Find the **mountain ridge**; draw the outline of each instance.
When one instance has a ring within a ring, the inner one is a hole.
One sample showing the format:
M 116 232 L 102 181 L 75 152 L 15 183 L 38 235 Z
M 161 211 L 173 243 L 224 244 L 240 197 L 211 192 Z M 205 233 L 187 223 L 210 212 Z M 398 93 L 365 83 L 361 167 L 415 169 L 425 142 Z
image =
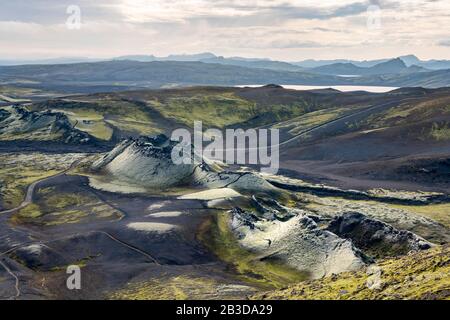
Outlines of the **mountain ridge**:
M 278 63 L 285 66 L 287 64 L 295 68 L 311 69 L 327 65 L 338 63 L 350 63 L 358 67 L 369 68 L 379 64 L 397 58 L 389 58 L 369 60 L 335 59 L 321 60 L 309 59 L 298 61 L 288 61 L 265 58 L 258 58 L 234 56 L 226 57 L 209 52 L 201 52 L 203 53 L 185 54 L 172 54 L 165 56 L 158 56 L 151 54 L 133 54 L 107 58 L 68 57 L 64 57 L 41 59 L 0 59 L 0 66 L 11 65 L 34 64 L 61 64 L 72 63 L 93 62 L 117 60 L 128 60 L 144 62 L 159 61 L 200 61 L 204 60 L 208 63 L 208 60 L 219 62 L 235 63 L 256 62 L 271 64 L 275 65 Z M 433 70 L 450 69 L 450 60 L 442 59 L 421 60 L 416 56 L 412 54 L 398 56 L 408 67 L 414 65 Z
M 76 92 L 83 86 L 93 90 L 94 86 L 100 86 L 102 91 L 109 91 L 107 86 L 127 88 L 157 88 L 171 86 L 211 85 L 223 85 L 227 86 L 248 85 L 274 83 L 283 85 L 319 85 L 323 86 L 346 85 L 391 86 L 395 87 L 410 86 L 420 86 L 430 88 L 450 86 L 450 69 L 424 72 L 412 72 L 375 75 L 365 75 L 358 78 L 350 78 L 314 73 L 307 71 L 285 71 L 262 68 L 252 68 L 241 66 L 199 62 L 195 61 L 163 61 L 141 62 L 125 60 L 86 63 L 47 65 L 36 65 L 4 66 L 0 67 L 0 80 L 10 84 L 27 82 L 27 87 L 53 89 L 62 88 L 71 92 Z M 402 64 L 398 60 L 394 60 L 395 65 Z

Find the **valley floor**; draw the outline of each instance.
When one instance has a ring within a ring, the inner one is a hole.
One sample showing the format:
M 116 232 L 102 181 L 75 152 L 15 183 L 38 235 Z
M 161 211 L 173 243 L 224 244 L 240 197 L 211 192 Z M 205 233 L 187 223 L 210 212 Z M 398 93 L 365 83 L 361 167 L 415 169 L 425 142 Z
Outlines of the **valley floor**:
M 106 86 L 94 88 L 84 85 L 61 92 L 39 91 L 23 87 L 0 87 L 0 108 L 0 299 L 237 299 L 258 298 L 301 299 L 449 299 L 450 188 L 450 123 L 450 89 L 401 88 L 387 93 L 341 92 L 330 89 L 306 91 L 290 90 L 277 85 L 269 85 L 258 88 L 217 87 L 195 87 L 160 90 L 137 90 L 100 93 Z M 201 119 L 205 128 L 257 128 L 280 129 L 280 170 L 277 176 L 258 174 L 247 168 L 215 165 L 176 168 L 167 160 L 171 142 L 151 135 L 170 133 L 179 128 L 190 128 Z M 66 285 L 68 265 L 80 266 L 82 274 L 82 290 L 69 290 Z M 66 95 L 74 90 L 79 94 Z
M 180 197 L 203 190 L 189 188 L 169 190 L 165 192 L 125 193 L 110 192 L 93 188 L 85 169 L 95 155 L 89 154 L 2 153 L 0 157 L 2 167 L 1 178 L 0 245 L 0 299 L 234 299 L 261 298 L 290 299 L 327 299 L 356 298 L 369 299 L 424 298 L 441 299 L 449 297 L 449 252 L 446 245 L 449 241 L 449 218 L 448 204 L 409 204 L 407 200 L 396 204 L 373 200 L 357 200 L 346 197 L 317 195 L 310 192 L 295 192 L 295 199 L 286 200 L 285 204 L 296 210 L 302 210 L 311 216 L 321 216 L 325 221 L 345 212 L 356 211 L 403 229 L 409 230 L 438 245 L 429 250 L 392 259 L 386 256 L 375 261 L 382 271 L 382 289 L 370 290 L 366 286 L 369 276 L 367 270 L 330 276 L 311 281 L 308 274 L 243 246 L 230 224 L 230 210 L 238 206 L 248 208 L 247 200 L 238 197 L 214 200 L 196 196 Z M 73 264 L 80 266 L 82 271 L 82 289 L 71 291 L 66 288 L 66 267 Z M 224 192 L 226 197 L 233 194 Z

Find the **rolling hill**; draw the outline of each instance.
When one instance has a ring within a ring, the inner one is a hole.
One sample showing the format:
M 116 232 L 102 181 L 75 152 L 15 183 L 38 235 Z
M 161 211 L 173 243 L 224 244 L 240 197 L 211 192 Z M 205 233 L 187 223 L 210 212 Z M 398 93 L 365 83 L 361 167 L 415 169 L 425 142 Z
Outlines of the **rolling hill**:
M 430 70 L 414 65 L 408 67 L 400 58 L 396 58 L 385 62 L 380 63 L 370 67 L 360 67 L 355 65 L 351 63 L 337 63 L 318 67 L 308 70 L 311 72 L 322 74 L 339 75 L 380 75 L 399 74 L 410 73 L 425 72 Z
M 344 117 L 337 117 L 330 109 L 316 113 L 315 118 L 310 113 L 277 125 L 288 129 L 299 138 L 282 147 L 281 156 L 284 160 L 283 167 L 299 174 L 316 174 L 345 187 L 364 188 L 377 187 L 389 185 L 399 188 L 416 188 L 420 185 L 425 188 L 443 188 L 448 190 L 450 167 L 448 160 L 450 152 L 450 100 L 448 88 L 430 90 L 418 89 L 399 89 L 386 94 L 395 98 L 389 102 L 376 103 L 371 107 Z M 316 125 L 325 124 L 301 135 L 304 125 L 312 122 Z
M 184 85 L 239 85 L 264 83 L 297 83 L 326 84 L 332 81 L 339 82 L 340 78 L 301 72 L 293 72 L 254 68 L 249 68 L 231 65 L 196 62 L 162 61 L 142 62 L 125 60 L 123 61 L 111 61 L 91 63 L 64 64 L 54 65 L 29 65 L 0 67 L 0 79 L 8 83 L 35 82 L 29 86 L 64 89 L 70 91 L 79 90 L 84 86 L 90 88 L 97 86 L 122 86 L 122 88 L 141 87 L 147 87 L 158 88 L 163 86 Z M 102 87 L 99 91 L 109 91 Z
M 39 113 L 48 110 L 65 114 L 76 129 L 84 131 L 106 143 L 116 143 L 123 138 L 145 135 L 164 134 L 169 135 L 176 128 L 192 128 L 194 120 L 202 120 L 205 128 L 240 128 L 271 127 L 280 129 L 281 153 L 281 171 L 292 176 L 324 179 L 327 183 L 348 187 L 368 188 L 389 185 L 405 188 L 421 187 L 431 189 L 448 188 L 449 164 L 447 158 L 450 153 L 449 141 L 450 115 L 450 89 L 405 88 L 382 94 L 359 92 L 344 93 L 334 90 L 316 90 L 308 91 L 286 90 L 279 86 L 272 85 L 257 88 L 200 87 L 158 90 L 139 90 L 109 93 L 100 93 L 55 99 L 31 104 L 28 108 Z
M 87 92 L 117 91 L 135 88 L 155 88 L 175 86 L 206 85 L 215 85 L 230 86 L 252 84 L 265 84 L 269 83 L 307 85 L 363 85 L 386 86 L 419 86 L 433 88 L 450 85 L 450 69 L 426 72 L 414 67 L 405 68 L 403 63 L 397 60 L 384 63 L 373 68 L 374 72 L 384 74 L 367 75 L 357 78 L 348 78 L 303 71 L 290 71 L 269 69 L 268 62 L 247 62 L 258 66 L 252 68 L 234 65 L 185 61 L 161 61 L 143 62 L 125 60 L 88 63 L 64 64 L 52 65 L 34 65 L 6 66 L 0 67 L 0 80 L 6 83 L 26 86 L 37 89 L 82 93 Z M 402 72 L 385 74 L 395 67 Z
M 277 84 L 261 87 L 199 87 L 95 93 L 34 100 L 0 107 L 0 204 L 1 210 L 0 237 L 4 264 L 10 266 L 17 278 L 0 276 L 0 296 L 7 298 L 108 298 L 115 299 L 184 298 L 328 298 L 389 297 L 416 298 L 446 298 L 445 283 L 435 281 L 446 269 L 441 266 L 449 257 L 443 250 L 448 243 L 449 145 L 450 89 L 403 88 L 386 93 L 342 92 L 331 89 L 305 91 L 287 90 Z M 170 159 L 176 142 L 167 140 L 174 128 L 192 129 L 194 120 L 202 120 L 205 128 L 276 128 L 280 130 L 280 169 L 277 175 L 260 174 L 247 168 L 210 161 L 177 165 Z M 79 264 L 88 283 L 80 293 L 66 290 L 66 265 Z M 383 267 L 383 291 L 366 290 L 363 284 L 370 279 L 364 271 L 374 262 Z M 0 94 L 12 93 L 12 87 L 7 87 Z M 420 276 L 420 282 L 410 280 L 412 276 Z

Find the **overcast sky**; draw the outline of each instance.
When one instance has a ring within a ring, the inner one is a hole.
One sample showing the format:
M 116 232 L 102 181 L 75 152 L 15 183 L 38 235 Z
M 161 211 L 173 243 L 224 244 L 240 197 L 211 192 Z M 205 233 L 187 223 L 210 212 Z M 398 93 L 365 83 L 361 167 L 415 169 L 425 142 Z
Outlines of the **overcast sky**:
M 376 1 L 346 0 L 238 0 L 77 0 L 0 0 L 0 58 L 51 58 L 65 56 L 99 57 L 103 58 L 131 54 L 152 54 L 160 56 L 171 54 L 209 52 L 226 56 L 265 57 L 282 60 L 325 59 L 337 58 L 368 59 L 391 57 L 407 54 L 415 54 L 423 59 L 439 58 L 450 59 L 450 0 L 380 0 Z M 69 29 L 66 24 L 68 17 L 70 26 L 78 20 L 66 12 L 69 5 L 77 5 L 81 11 L 81 28 Z

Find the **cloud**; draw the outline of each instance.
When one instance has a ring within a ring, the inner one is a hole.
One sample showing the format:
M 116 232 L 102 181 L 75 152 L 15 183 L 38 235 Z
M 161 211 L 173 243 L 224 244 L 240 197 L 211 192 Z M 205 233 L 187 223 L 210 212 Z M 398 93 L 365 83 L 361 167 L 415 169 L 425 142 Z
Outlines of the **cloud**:
M 32 1 L 22 0 L 3 2 L 0 14 L 0 21 L 7 21 L 35 22 L 45 24 L 58 23 L 65 20 L 66 14 L 66 8 L 70 5 L 78 5 L 82 10 L 83 15 L 87 18 L 95 20 L 113 19 L 122 22 L 140 23 L 157 22 L 180 22 L 197 19 L 211 20 L 216 19 L 228 19 L 231 24 L 234 19 L 246 19 L 255 20 L 268 18 L 277 19 L 327 19 L 355 15 L 365 12 L 370 2 L 343 1 L 337 6 L 336 2 L 322 1 L 318 4 L 312 2 L 308 5 L 302 5 L 310 1 L 281 1 L 275 0 L 271 1 L 263 0 L 258 1 L 250 0 L 235 1 L 199 0 L 194 1 L 178 0 L 114 0 L 110 1 L 104 0 L 93 1 L 85 0 L 36 0 Z
M 282 9 L 286 11 L 286 16 L 299 19 L 330 19 L 338 17 L 344 17 L 361 14 L 366 12 L 369 5 L 369 2 L 360 2 L 350 4 L 321 9 L 313 8 L 314 9 L 308 8 L 291 6 L 287 6 Z
M 442 46 L 446 46 L 450 47 L 450 40 L 441 40 L 443 41 L 439 41 L 438 44 L 438 45 Z
M 268 47 L 279 48 L 318 48 L 327 46 L 327 45 L 312 41 L 291 40 L 274 40 L 269 43 Z
M 17 0 L 4 2 L 0 11 L 0 56 L 37 55 L 45 57 L 67 55 L 110 56 L 134 53 L 163 55 L 171 53 L 209 51 L 222 55 L 242 55 L 296 60 L 306 57 L 359 57 L 363 58 L 395 56 L 412 53 L 426 55 L 438 55 L 450 57 L 448 26 L 450 22 L 450 3 L 446 0 L 339 0 L 162 0 Z M 82 30 L 67 30 L 64 25 L 68 15 L 65 10 L 69 4 L 80 5 Z M 367 7 L 377 4 L 380 8 L 381 29 L 374 32 L 367 28 Z
M 291 20 L 327 20 L 340 17 L 346 17 L 365 13 L 370 3 L 368 1 L 360 2 L 353 2 L 341 5 L 332 4 L 328 5 L 311 5 L 309 6 L 299 5 L 297 1 L 283 2 L 274 1 L 268 2 L 243 1 L 238 4 L 232 1 L 227 5 L 220 1 L 199 0 L 195 2 L 195 7 L 187 1 L 152 1 L 152 6 L 142 6 L 134 1 L 130 4 L 126 0 L 120 7 L 127 21 L 137 23 L 165 22 L 194 23 L 206 22 L 210 25 L 218 27 L 225 26 L 235 27 L 236 26 L 251 26 L 272 25 L 275 23 L 284 23 Z

